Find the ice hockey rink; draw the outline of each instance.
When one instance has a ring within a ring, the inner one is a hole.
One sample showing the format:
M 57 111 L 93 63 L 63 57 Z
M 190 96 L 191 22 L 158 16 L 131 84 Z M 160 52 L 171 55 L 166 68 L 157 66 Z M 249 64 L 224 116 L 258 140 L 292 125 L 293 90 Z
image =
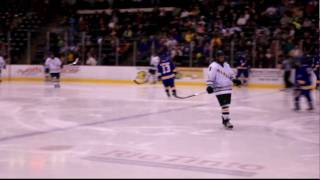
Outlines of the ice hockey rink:
M 61 89 L 54 89 L 51 85 L 41 82 L 3 82 L 0 86 L 0 178 L 7 178 L 115 178 L 275 178 L 319 178 L 319 94 L 313 93 L 316 110 L 307 113 L 305 99 L 302 100 L 302 112 L 293 112 L 292 92 L 284 92 L 277 89 L 257 89 L 235 88 L 232 99 L 231 116 L 235 128 L 231 130 L 224 129 L 221 123 L 219 106 L 214 96 L 206 94 L 187 99 L 167 98 L 161 85 L 90 84 L 62 83 Z M 203 91 L 201 87 L 178 86 L 178 92 L 181 96 Z

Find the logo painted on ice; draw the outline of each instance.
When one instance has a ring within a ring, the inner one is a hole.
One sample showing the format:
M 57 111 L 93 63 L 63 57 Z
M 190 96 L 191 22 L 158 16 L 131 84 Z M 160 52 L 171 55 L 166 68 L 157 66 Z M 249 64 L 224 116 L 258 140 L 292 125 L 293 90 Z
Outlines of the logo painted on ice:
M 181 170 L 199 172 L 215 174 L 221 174 L 234 176 L 245 177 L 252 177 L 262 170 L 266 167 L 256 164 L 251 164 L 236 162 L 227 162 L 219 160 L 203 159 L 196 157 L 180 155 L 167 155 L 153 154 L 140 152 L 136 152 L 125 150 L 112 150 L 98 155 L 87 156 L 82 158 L 91 161 L 105 163 L 109 163 L 129 165 L 134 165 L 141 166 L 158 168 L 177 169 Z

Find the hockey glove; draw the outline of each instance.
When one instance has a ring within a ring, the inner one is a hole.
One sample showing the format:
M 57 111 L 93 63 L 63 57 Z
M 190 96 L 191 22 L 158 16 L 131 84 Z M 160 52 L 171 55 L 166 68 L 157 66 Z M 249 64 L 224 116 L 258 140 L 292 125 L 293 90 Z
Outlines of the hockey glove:
M 235 86 L 240 86 L 242 84 L 241 80 L 237 79 L 233 79 L 232 81 Z
M 173 70 L 173 74 L 176 75 L 177 73 L 177 71 L 175 70 Z
M 207 86 L 207 89 L 206 90 L 208 94 L 212 94 L 214 91 L 212 86 Z

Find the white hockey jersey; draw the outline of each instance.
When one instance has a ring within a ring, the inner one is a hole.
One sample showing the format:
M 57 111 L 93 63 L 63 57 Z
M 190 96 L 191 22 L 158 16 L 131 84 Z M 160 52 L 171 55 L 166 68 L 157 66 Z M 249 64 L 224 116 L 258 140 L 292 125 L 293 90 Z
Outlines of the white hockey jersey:
M 62 63 L 60 59 L 56 57 L 54 58 L 47 58 L 45 64 L 46 67 L 49 68 L 50 73 L 60 73 L 62 68 Z
M 0 58 L 0 72 L 2 68 L 3 70 L 6 66 L 6 63 L 3 57 L 1 55 Z
M 150 67 L 151 65 L 152 69 L 155 69 L 156 70 L 158 65 L 160 61 L 160 60 L 159 56 L 151 56 L 150 63 Z
M 207 84 L 208 86 L 212 86 L 216 95 L 231 93 L 232 87 L 233 84 L 232 79 L 234 79 L 234 73 L 229 64 L 225 62 L 224 62 L 223 66 L 216 62 L 214 62 L 210 64 L 208 71 L 208 77 Z

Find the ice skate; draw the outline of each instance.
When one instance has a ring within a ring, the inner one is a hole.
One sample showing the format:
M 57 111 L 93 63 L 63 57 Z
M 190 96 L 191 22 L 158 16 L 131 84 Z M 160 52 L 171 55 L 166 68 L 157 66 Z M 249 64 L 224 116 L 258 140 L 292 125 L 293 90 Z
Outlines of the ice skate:
M 310 102 L 309 101 L 309 106 L 307 110 L 310 111 L 314 110 L 313 104 Z
M 231 124 L 229 119 L 227 120 L 223 120 L 223 124 L 226 129 L 233 129 L 233 125 Z

